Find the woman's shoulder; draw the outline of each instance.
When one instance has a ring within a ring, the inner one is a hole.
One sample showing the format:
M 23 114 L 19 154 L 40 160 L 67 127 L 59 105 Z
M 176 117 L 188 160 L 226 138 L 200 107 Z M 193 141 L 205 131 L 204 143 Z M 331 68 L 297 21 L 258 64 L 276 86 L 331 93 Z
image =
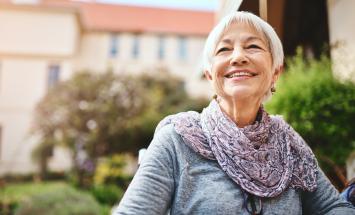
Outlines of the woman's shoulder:
M 301 153 L 307 152 L 306 154 L 313 158 L 314 160 L 314 155 L 312 150 L 307 143 L 297 131 L 288 123 L 287 123 L 281 115 L 273 115 L 275 116 L 271 116 L 272 122 L 272 127 L 271 129 L 273 133 L 278 133 L 277 136 L 283 136 L 284 138 L 287 137 L 289 143 L 291 148 L 294 152 Z
M 155 133 L 156 133 L 163 128 L 169 125 L 173 125 L 173 127 L 179 124 L 186 123 L 197 122 L 197 124 L 200 120 L 200 113 L 199 113 L 195 111 L 188 111 L 186 112 L 180 112 L 176 114 L 169 115 L 162 119 L 158 124 L 156 128 Z
M 154 139 L 160 140 L 157 142 L 180 142 L 182 141 L 180 129 L 181 125 L 187 125 L 190 123 L 194 123 L 198 124 L 199 122 L 200 114 L 197 112 L 193 111 L 190 111 L 186 112 L 182 112 L 175 114 L 169 115 L 162 119 L 158 124 L 155 130 L 154 137 Z
M 154 159 L 159 159 L 161 163 L 167 163 L 174 171 L 174 175 L 175 173 L 177 178 L 178 176 L 186 165 L 188 163 L 193 162 L 198 159 L 199 155 L 192 150 L 185 142 L 183 136 L 178 133 L 176 129 L 174 124 L 169 121 L 171 116 L 168 116 L 160 122 L 155 132 L 153 139 L 150 144 L 147 150 L 147 154 Z M 167 120 L 168 122 L 163 122 Z
M 189 143 L 190 140 L 199 141 L 206 141 L 206 138 L 204 137 L 200 123 L 200 113 L 193 111 L 186 112 L 181 112 L 177 114 L 167 116 L 162 120 L 159 123 L 155 131 L 154 138 L 155 140 L 152 141 L 152 144 L 162 144 L 166 147 L 178 154 L 183 154 L 188 160 L 193 158 L 196 154 L 191 147 Z
M 163 125 L 160 125 L 159 130 L 158 127 L 156 129 L 153 138 L 153 142 L 152 140 L 151 144 L 160 144 L 167 145 L 172 142 L 176 142 L 174 141 L 179 137 L 174 128 L 174 125 L 169 123 Z
M 296 136 L 301 138 L 301 137 L 295 129 L 286 121 L 282 115 L 270 115 L 271 121 L 271 125 L 273 130 L 276 131 L 281 132 L 285 132 L 288 134 L 296 135 Z
M 287 123 L 282 115 L 270 115 L 271 121 L 271 123 L 274 127 L 275 125 L 285 127 L 289 127 L 291 126 Z

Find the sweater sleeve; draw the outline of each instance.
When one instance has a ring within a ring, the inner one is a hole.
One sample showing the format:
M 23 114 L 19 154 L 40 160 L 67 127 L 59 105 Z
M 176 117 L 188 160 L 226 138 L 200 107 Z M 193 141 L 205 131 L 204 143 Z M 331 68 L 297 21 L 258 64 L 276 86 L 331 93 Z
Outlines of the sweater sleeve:
M 156 215 L 167 214 L 170 207 L 172 197 L 174 190 L 174 179 L 173 175 L 174 171 L 173 160 L 175 159 L 173 147 L 173 136 L 172 138 L 173 127 L 168 125 L 163 128 L 156 133 L 150 145 L 144 155 L 142 162 L 135 175 L 132 181 L 119 204 L 112 214 L 117 215 L 127 215 L 131 214 L 138 215 L 142 214 L 147 215 L 152 214 Z
M 338 192 L 325 175 L 320 168 L 318 168 L 317 185 L 317 189 L 313 192 L 307 192 L 305 190 L 302 194 L 302 204 L 303 214 L 316 215 L 316 214 L 323 215 L 355 215 L 355 208 L 349 203 L 343 200 L 340 196 Z

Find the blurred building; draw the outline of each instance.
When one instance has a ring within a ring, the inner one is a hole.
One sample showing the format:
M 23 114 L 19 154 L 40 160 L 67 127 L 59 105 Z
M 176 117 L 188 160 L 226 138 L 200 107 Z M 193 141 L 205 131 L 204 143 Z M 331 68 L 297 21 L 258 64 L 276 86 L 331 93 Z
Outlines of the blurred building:
M 47 0 L 0 0 L 0 174 L 33 172 L 38 168 L 31 159 L 31 152 L 38 142 L 30 133 L 35 105 L 46 93 L 48 89 L 61 80 L 65 80 L 78 71 L 104 72 L 110 69 L 118 74 L 126 72 L 137 73 L 161 68 L 165 68 L 185 80 L 188 92 L 193 96 L 202 96 L 211 95 L 208 84 L 201 80 L 199 64 L 205 38 L 214 25 L 214 13 L 201 11 L 166 9 L 119 5 L 100 4 L 96 3 Z M 49 165 L 52 170 L 63 170 L 69 168 L 71 164 L 70 154 L 63 149 L 56 148 L 52 159 Z

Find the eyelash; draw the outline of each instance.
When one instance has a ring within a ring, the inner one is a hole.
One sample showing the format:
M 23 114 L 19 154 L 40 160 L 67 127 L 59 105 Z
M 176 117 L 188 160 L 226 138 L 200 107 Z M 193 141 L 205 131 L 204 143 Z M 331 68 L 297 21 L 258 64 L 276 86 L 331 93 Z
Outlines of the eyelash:
M 254 44 L 247 46 L 248 49 L 253 48 L 262 49 L 257 45 Z
M 229 51 L 229 48 L 225 47 L 220 48 L 217 52 L 217 54 L 224 51 Z

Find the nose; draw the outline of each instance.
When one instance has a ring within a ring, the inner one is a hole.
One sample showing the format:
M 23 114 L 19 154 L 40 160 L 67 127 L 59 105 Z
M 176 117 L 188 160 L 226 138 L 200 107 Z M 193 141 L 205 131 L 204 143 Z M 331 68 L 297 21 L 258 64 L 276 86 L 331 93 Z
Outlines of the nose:
M 243 65 L 247 64 L 249 60 L 248 59 L 245 52 L 244 51 L 244 50 L 237 48 L 239 49 L 235 49 L 232 53 L 230 60 L 230 65 L 234 65 L 232 66 L 239 65 Z

